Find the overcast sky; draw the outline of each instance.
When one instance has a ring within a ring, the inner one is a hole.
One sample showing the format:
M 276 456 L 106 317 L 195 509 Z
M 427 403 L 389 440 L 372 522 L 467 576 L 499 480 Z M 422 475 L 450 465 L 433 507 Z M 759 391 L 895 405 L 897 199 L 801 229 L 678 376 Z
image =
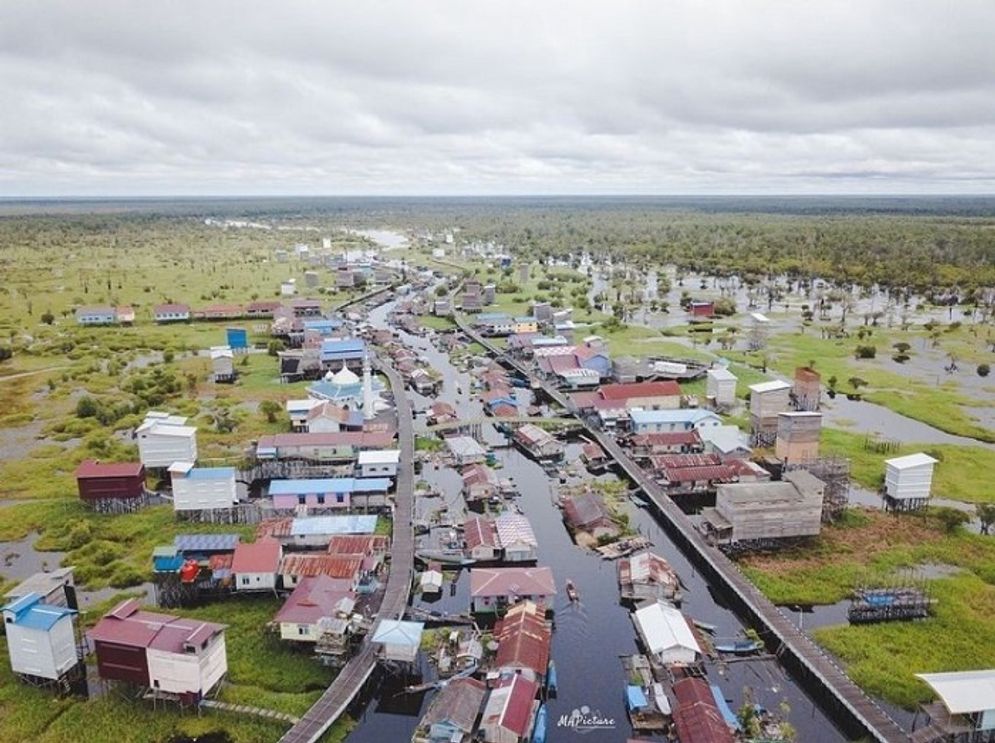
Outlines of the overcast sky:
M 192 2 L 0 0 L 0 196 L 218 194 L 824 193 L 995 193 L 995 1 L 716 2 L 583 2 L 515 1 L 400 2 L 371 0 L 340 2 Z

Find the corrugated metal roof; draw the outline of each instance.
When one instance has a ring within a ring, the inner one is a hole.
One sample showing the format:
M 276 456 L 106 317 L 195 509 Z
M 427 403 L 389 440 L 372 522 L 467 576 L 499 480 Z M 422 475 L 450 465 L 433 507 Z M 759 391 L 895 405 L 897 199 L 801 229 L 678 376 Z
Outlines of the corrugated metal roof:
M 174 546 L 181 552 L 211 552 L 234 551 L 239 542 L 239 534 L 195 534 L 177 535 L 174 539 Z
M 552 596 L 557 594 L 552 571 L 549 567 L 511 568 L 474 568 L 470 570 L 471 586 L 471 595 L 475 597 L 496 596 Z
M 411 647 L 416 647 L 420 645 L 422 634 L 424 630 L 424 623 L 387 619 L 382 619 L 372 639 L 373 642 Z
M 375 532 L 378 519 L 376 515 L 343 515 L 341 516 L 319 516 L 300 518 L 295 518 L 292 523 L 290 533 L 294 536 L 313 536 L 343 534 L 367 534 Z
M 74 474 L 78 479 L 124 477 L 135 477 L 141 475 L 144 470 L 144 466 L 141 462 L 107 463 L 89 459 L 83 461 L 77 468 Z

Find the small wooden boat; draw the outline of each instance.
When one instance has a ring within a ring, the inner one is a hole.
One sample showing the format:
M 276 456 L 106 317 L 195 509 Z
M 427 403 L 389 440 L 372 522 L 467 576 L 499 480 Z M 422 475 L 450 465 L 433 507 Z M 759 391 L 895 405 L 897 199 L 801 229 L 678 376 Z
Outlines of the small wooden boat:
M 547 693 L 552 696 L 556 696 L 557 690 L 557 680 L 556 669 L 554 661 L 552 659 L 548 662 L 546 681 Z
M 579 600 L 579 593 L 575 585 L 571 579 L 567 579 L 565 586 L 566 593 L 568 597 L 571 602 L 575 602 Z
M 747 655 L 759 652 L 765 647 L 762 642 L 758 640 L 745 639 L 743 640 L 737 640 L 730 642 L 715 643 L 715 649 L 717 652 L 737 655 Z
M 533 730 L 532 739 L 533 743 L 545 743 L 547 735 L 547 710 L 545 704 L 540 704 L 536 714 Z
M 713 624 L 708 623 L 695 619 L 691 620 L 695 626 L 699 629 L 713 635 L 717 632 L 717 627 Z

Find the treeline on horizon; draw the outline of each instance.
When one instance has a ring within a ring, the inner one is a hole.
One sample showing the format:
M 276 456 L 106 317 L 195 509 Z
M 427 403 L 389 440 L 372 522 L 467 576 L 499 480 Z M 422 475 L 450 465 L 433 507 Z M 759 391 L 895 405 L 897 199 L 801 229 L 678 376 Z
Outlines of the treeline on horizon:
M 459 242 L 493 242 L 515 253 L 538 259 L 590 252 L 599 259 L 627 259 L 648 265 L 672 263 L 684 270 L 755 279 L 781 274 L 800 279 L 818 278 L 841 284 L 872 285 L 936 295 L 952 291 L 966 297 L 995 285 L 995 199 L 987 197 L 816 197 L 616 198 L 519 197 L 446 199 L 359 198 L 214 199 L 71 202 L 36 202 L 27 213 L 0 215 L 0 251 L 4 245 L 56 245 L 77 229 L 84 233 L 132 233 L 136 227 L 162 231 L 171 223 L 189 228 L 206 217 L 257 220 L 272 219 L 283 225 L 388 227 L 437 234 L 456 230 Z M 316 232 L 272 232 L 273 248 L 301 240 L 317 241 Z

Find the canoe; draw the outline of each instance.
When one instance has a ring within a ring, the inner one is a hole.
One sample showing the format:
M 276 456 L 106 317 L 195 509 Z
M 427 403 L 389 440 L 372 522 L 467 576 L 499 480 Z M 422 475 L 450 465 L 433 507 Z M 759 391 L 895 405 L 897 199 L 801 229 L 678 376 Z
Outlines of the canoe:
M 557 690 L 557 680 L 555 664 L 553 660 L 551 659 L 548 664 L 547 670 L 546 683 L 548 693 L 555 694 Z
M 540 704 L 536 714 L 532 739 L 533 743 L 545 743 L 547 732 L 547 712 L 545 704 Z
M 749 640 L 738 640 L 730 643 L 715 643 L 715 650 L 722 653 L 742 655 L 750 654 L 758 652 L 764 648 L 763 643 L 759 641 Z
M 566 593 L 570 601 L 575 602 L 579 600 L 579 593 L 576 588 L 572 580 L 568 579 L 566 582 L 565 587 Z

